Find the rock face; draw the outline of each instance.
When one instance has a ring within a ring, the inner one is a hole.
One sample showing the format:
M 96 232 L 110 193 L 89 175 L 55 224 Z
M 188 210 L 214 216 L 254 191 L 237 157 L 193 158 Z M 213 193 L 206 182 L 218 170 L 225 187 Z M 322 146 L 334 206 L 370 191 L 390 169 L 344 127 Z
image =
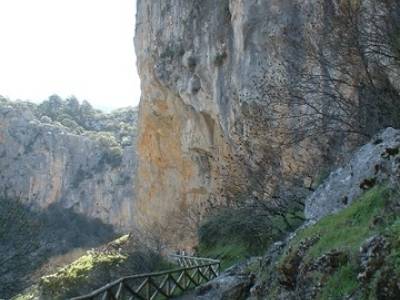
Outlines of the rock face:
M 307 95 L 299 105 L 286 87 L 302 81 L 300 72 L 315 71 L 324 76 L 329 68 L 319 61 L 315 62 L 308 54 L 316 45 L 327 44 L 325 51 L 333 59 L 340 57 L 330 45 L 344 40 L 334 29 L 349 8 L 344 1 L 334 0 L 302 1 L 283 0 L 275 1 L 214 0 L 196 1 L 192 0 L 154 1 L 138 0 L 138 8 L 135 43 L 142 86 L 140 129 L 138 141 L 138 194 L 137 209 L 140 213 L 139 219 L 142 224 L 156 223 L 164 228 L 171 227 L 171 240 L 189 245 L 193 243 L 192 234 L 198 218 L 209 206 L 249 198 L 256 192 L 262 198 L 287 193 L 297 186 L 296 195 L 304 194 L 303 183 L 316 178 L 323 163 L 332 164 L 342 159 L 344 151 L 352 148 L 360 142 L 359 136 L 351 134 L 362 126 L 352 117 L 359 112 L 334 113 L 341 108 L 333 108 L 327 100 L 332 93 L 322 82 L 313 88 L 315 96 Z M 360 93 L 347 85 L 337 93 L 351 102 L 358 103 Z M 372 114 L 365 113 L 361 119 L 367 123 L 371 132 L 383 125 L 366 119 Z M 342 124 L 355 125 L 350 133 L 343 129 Z M 177 215 L 182 226 L 170 222 Z M 360 79 L 362 73 L 359 68 L 353 67 Z M 302 111 L 304 117 L 300 121 L 298 116 Z M 377 1 L 365 1 L 366 6 Z M 186 235 L 183 228 L 191 228 Z M 328 111 L 335 116 L 326 117 Z M 333 41 L 326 38 L 328 32 Z M 177 231 L 183 236 L 174 236 Z M 384 118 L 389 124 L 391 118 Z
M 388 128 L 357 151 L 352 158 L 347 164 L 333 172 L 325 182 L 306 200 L 305 213 L 306 217 L 311 220 L 318 220 L 327 215 L 341 210 L 349 205 L 366 190 L 371 188 L 380 183 L 388 181 L 394 183 L 398 182 L 400 177 L 400 131 L 392 128 Z
M 9 199 L 19 199 L 28 206 L 45 210 L 53 205 L 66 209 L 70 209 L 87 217 L 100 219 L 103 223 L 113 225 L 116 230 L 129 230 L 133 224 L 135 189 L 136 154 L 134 145 L 137 113 L 134 109 L 122 110 L 109 115 L 96 111 L 87 103 L 79 104 L 76 99 L 70 99 L 65 102 L 54 96 L 39 106 L 27 103 L 16 103 L 1 99 L 0 110 L 0 194 Z
M 350 161 L 342 167 L 331 173 L 328 179 L 306 201 L 306 212 L 311 221 L 306 223 L 282 241 L 274 243 L 261 259 L 245 262 L 246 268 L 232 268 L 232 272 L 223 273 L 220 277 L 199 288 L 197 293 L 182 299 L 245 299 L 249 300 L 268 299 L 398 299 L 400 295 L 400 271 L 397 267 L 397 259 L 400 252 L 399 236 L 400 206 L 399 196 L 400 184 L 400 131 L 392 128 L 387 128 L 354 153 Z

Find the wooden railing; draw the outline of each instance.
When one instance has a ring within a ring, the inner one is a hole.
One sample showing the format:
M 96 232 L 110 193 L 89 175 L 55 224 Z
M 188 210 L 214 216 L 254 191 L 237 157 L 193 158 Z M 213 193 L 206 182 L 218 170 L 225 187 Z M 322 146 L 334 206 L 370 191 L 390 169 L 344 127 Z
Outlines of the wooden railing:
M 87 295 L 73 298 L 70 300 L 123 300 L 127 299 L 132 300 L 136 299 L 145 300 L 150 300 L 169 299 L 179 295 L 184 292 L 211 280 L 218 276 L 220 271 L 220 261 L 211 259 L 177 255 L 170 255 L 170 259 L 182 267 L 177 269 L 146 274 L 135 275 L 121 278 Z

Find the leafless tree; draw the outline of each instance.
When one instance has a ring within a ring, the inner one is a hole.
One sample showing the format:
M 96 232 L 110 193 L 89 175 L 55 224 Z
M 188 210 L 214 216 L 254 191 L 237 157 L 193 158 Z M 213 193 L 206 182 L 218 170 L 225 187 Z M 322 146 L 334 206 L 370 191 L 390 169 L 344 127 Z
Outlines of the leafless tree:
M 362 138 L 368 138 L 383 127 L 400 125 L 400 88 L 397 84 L 400 74 L 400 2 L 393 0 L 359 1 L 343 0 L 330 21 L 326 21 L 326 27 L 319 37 L 312 36 L 304 41 L 289 40 L 288 44 L 295 48 L 304 50 L 297 52 L 303 57 L 295 57 L 286 61 L 285 72 L 291 72 L 293 79 L 278 84 L 272 83 L 266 78 L 256 79 L 256 85 L 268 103 L 269 119 L 264 121 L 282 127 L 285 138 L 281 139 L 290 144 L 297 143 L 306 138 L 327 135 L 337 136 L 341 134 L 358 136 Z
M 243 128 L 243 121 L 237 130 L 241 138 L 239 148 L 233 160 L 240 163 L 237 167 L 242 169 L 236 173 L 230 169 L 222 173 L 230 183 L 235 182 L 240 185 L 230 185 L 231 192 L 227 197 L 244 200 L 237 202 L 237 207 L 253 207 L 255 212 L 273 220 L 278 215 L 289 228 L 291 218 L 301 218 L 298 212 L 302 210 L 303 202 L 308 190 L 314 190 L 317 174 L 298 174 L 294 171 L 287 177 L 280 164 L 282 151 L 291 147 L 312 147 L 312 142 L 322 149 L 320 154 L 326 165 L 331 165 L 337 153 L 334 149 L 336 144 L 345 144 L 348 140 L 353 144 L 358 144 L 368 139 L 380 129 L 389 126 L 400 127 L 400 30 L 400 2 L 395 0 L 341 0 L 329 20 L 324 20 L 323 28 L 318 29 L 318 34 L 308 34 L 304 40 L 288 37 L 287 45 L 294 48 L 282 67 L 283 74 L 274 74 L 282 81 L 272 80 L 266 67 L 261 77 L 257 75 L 253 80 L 253 84 L 262 101 L 255 101 L 243 104 L 244 118 L 250 120 L 258 126 Z M 248 179 L 232 180 L 233 174 L 251 174 Z M 279 183 L 276 178 L 286 178 L 286 184 Z M 290 187 L 291 192 L 281 190 Z M 305 184 L 306 176 L 310 181 Z

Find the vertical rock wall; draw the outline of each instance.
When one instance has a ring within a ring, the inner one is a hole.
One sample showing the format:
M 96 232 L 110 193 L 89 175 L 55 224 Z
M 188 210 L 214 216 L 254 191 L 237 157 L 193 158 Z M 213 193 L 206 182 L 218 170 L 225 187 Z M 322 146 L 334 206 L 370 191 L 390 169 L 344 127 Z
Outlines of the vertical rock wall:
M 197 1 L 191 0 L 155 1 L 138 0 L 136 37 L 135 43 L 142 86 L 138 147 L 139 158 L 137 211 L 141 225 L 168 228 L 170 239 L 183 246 L 193 244 L 193 233 L 203 212 L 214 205 L 246 199 L 254 196 L 266 198 L 275 193 L 282 195 L 288 191 L 288 187 L 307 185 L 307 180 L 318 176 L 319 170 L 315 167 L 342 159 L 342 151 L 353 147 L 358 141 L 345 139 L 342 133 L 334 132 L 330 135 L 307 138 L 307 131 L 297 134 L 290 129 L 302 127 L 294 117 L 274 121 L 275 116 L 295 115 L 304 112 L 298 106 L 282 101 L 281 105 L 273 105 L 269 102 L 268 87 L 296 83 L 299 79 L 293 68 L 298 67 L 305 70 L 324 69 L 321 65 L 311 63 L 305 54 L 310 44 L 315 45 L 331 37 L 329 26 L 341 9 L 342 1 L 330 0 L 307 1 L 279 0 L 209 0 Z M 308 121 L 324 123 L 324 117 Z M 344 90 L 345 94 L 351 95 L 354 90 Z M 320 106 L 319 98 L 311 99 Z M 288 93 L 282 88 L 282 98 Z M 300 141 L 289 144 L 291 138 Z M 297 189 L 296 194 L 305 192 Z M 185 227 L 190 234 L 184 233 Z
M 113 156 L 112 148 L 107 148 L 101 140 L 90 136 L 97 133 L 86 131 L 81 135 L 57 122 L 52 122 L 48 116 L 40 121 L 34 113 L 36 106 L 32 104 L 17 104 L 0 98 L 0 155 L 0 197 L 6 197 L 13 200 L 19 200 L 31 208 L 45 210 L 52 206 L 62 209 L 69 209 L 89 219 L 100 219 L 103 223 L 113 225 L 117 231 L 126 231 L 131 230 L 134 223 L 135 178 L 136 166 L 136 152 L 134 145 L 126 145 L 121 148 L 122 153 L 117 153 Z M 118 124 L 117 120 L 111 121 Z

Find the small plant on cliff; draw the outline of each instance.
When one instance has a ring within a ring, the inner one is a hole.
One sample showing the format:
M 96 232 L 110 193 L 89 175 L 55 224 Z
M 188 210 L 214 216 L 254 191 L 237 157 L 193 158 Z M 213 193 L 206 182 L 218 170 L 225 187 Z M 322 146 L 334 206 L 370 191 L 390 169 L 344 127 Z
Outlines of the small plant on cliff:
M 225 52 L 220 52 L 216 54 L 214 60 L 214 64 L 215 66 L 219 66 L 223 65 L 223 64 L 227 57 L 227 53 Z
M 101 132 L 97 133 L 93 133 L 88 136 L 98 142 L 103 152 L 103 156 L 102 159 L 104 163 L 107 163 L 114 167 L 119 166 L 122 160 L 123 150 L 121 146 L 118 142 L 114 135 L 108 132 Z

